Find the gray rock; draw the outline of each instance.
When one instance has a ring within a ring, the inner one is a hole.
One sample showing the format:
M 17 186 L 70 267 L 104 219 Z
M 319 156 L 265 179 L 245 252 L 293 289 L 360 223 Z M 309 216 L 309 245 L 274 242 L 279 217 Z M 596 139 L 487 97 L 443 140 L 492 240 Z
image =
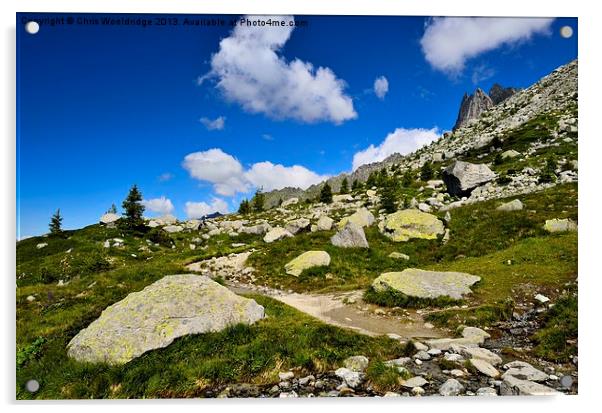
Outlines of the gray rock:
M 278 376 L 280 381 L 288 381 L 294 378 L 294 373 L 290 371 L 286 371 L 288 372 L 279 372 Z
M 262 223 L 264 224 L 258 224 L 253 226 L 245 227 L 244 226 L 240 228 L 239 232 L 247 234 L 260 235 L 264 234 L 270 230 L 271 226 L 266 223 Z
M 359 208 L 356 212 L 349 216 L 342 219 L 338 224 L 338 229 L 343 229 L 348 222 L 352 222 L 356 224 L 361 227 L 366 227 L 371 225 L 375 222 L 375 218 L 373 214 L 365 208 Z
M 300 232 L 307 231 L 309 231 L 311 224 L 310 220 L 306 218 L 299 218 L 299 219 L 289 222 L 284 228 L 292 234 L 296 234 Z
M 363 374 L 359 372 L 353 371 L 347 368 L 340 368 L 335 371 L 335 375 L 343 380 L 347 386 L 351 388 L 355 388 L 359 386 L 363 380 Z
M 407 388 L 422 387 L 427 384 L 428 384 L 428 381 L 421 376 L 416 376 L 402 382 L 402 386 L 406 387 Z
M 453 128 L 454 131 L 469 123 L 471 121 L 478 119 L 482 113 L 490 109 L 494 104 L 490 97 L 481 89 L 478 87 L 472 95 L 465 94 L 462 100 L 456 122 Z
M 360 355 L 356 356 L 351 356 L 344 360 L 344 366 L 349 369 L 353 371 L 359 372 L 363 372 L 368 367 L 369 361 L 367 357 Z
M 269 243 L 280 240 L 287 237 L 292 237 L 294 236 L 290 232 L 283 228 L 279 227 L 275 227 L 268 231 L 264 237 L 264 239 L 263 237 L 264 242 Z
M 464 387 L 457 379 L 449 378 L 439 389 L 439 394 L 443 396 L 456 396 L 464 391 Z
M 486 361 L 478 358 L 474 358 L 469 360 L 472 366 L 478 370 L 481 373 L 492 378 L 497 378 L 500 374 L 498 370 Z
M 369 248 L 369 247 L 364 231 L 362 227 L 352 222 L 348 222 L 343 229 L 339 230 L 335 235 L 331 237 L 331 243 L 335 246 L 345 248 Z
M 241 297 L 207 277 L 189 274 L 167 276 L 147 286 L 141 291 L 132 293 L 120 301 L 106 308 L 98 319 L 82 330 L 68 343 L 67 350 L 69 357 L 85 362 L 104 362 L 110 364 L 124 364 L 150 350 L 166 347 L 176 338 L 186 335 L 220 331 L 229 326 L 240 323 L 252 324 L 264 317 L 264 308 L 251 299 Z
M 504 159 L 511 159 L 516 157 L 520 155 L 520 153 L 512 149 L 506 151 L 501 154 L 501 158 Z
M 463 295 L 471 293 L 470 287 L 482 278 L 469 274 L 457 272 L 443 272 L 431 271 L 411 268 L 398 272 L 384 273 L 378 277 L 373 281 L 372 286 L 376 292 L 390 290 L 398 291 L 410 297 L 425 298 L 429 298 L 448 297 L 456 299 L 461 299 Z
M 46 243 L 38 243 L 36 246 L 37 249 L 42 249 L 46 247 L 47 247 L 48 244 Z
M 334 220 L 331 218 L 325 215 L 321 215 L 317 222 L 317 230 L 322 231 L 326 231 L 331 230 Z
M 514 376 L 505 376 L 500 386 L 500 395 L 528 395 L 535 396 L 560 394 L 556 390 L 544 385 L 527 380 L 520 379 Z
M 503 379 L 509 376 L 513 376 L 517 378 L 522 380 L 537 381 L 543 381 L 547 380 L 549 376 L 545 373 L 535 368 L 531 364 L 521 361 L 514 361 L 504 365 L 504 368 L 508 370 L 502 375 L 502 379 Z
M 468 196 L 474 188 L 495 179 L 496 175 L 486 164 L 474 164 L 462 161 L 456 161 L 443 171 L 443 179 L 446 185 L 448 193 L 453 196 Z
M 181 232 L 183 229 L 183 227 L 179 225 L 168 225 L 163 227 L 163 230 L 169 233 L 174 233 Z
M 485 361 L 490 364 L 494 366 L 502 363 L 501 357 L 487 349 L 478 347 L 469 347 L 461 345 L 452 345 L 451 350 L 458 354 L 469 358 L 478 359 Z
M 483 388 L 479 388 L 476 393 L 477 396 L 496 396 L 498 395 L 496 390 L 494 388 L 488 387 L 481 387 Z
M 505 203 L 497 207 L 496 210 L 501 211 L 511 212 L 512 211 L 522 210 L 523 209 L 523 205 L 522 203 L 519 199 L 515 199 L 515 200 Z
M 285 208 L 292 205 L 298 204 L 299 200 L 299 198 L 295 197 L 291 198 L 290 198 L 282 202 L 281 207 Z

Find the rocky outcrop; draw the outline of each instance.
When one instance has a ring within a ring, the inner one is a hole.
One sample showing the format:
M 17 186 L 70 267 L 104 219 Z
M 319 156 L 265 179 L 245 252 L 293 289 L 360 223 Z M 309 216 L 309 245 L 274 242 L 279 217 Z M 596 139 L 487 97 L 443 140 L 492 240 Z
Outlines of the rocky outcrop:
M 515 94 L 521 90 L 511 87 L 504 88 L 500 85 L 496 83 L 490 89 L 488 94 L 494 105 L 498 105 Z
M 445 272 L 429 271 L 411 268 L 398 272 L 384 273 L 375 279 L 372 284 L 372 288 L 378 292 L 392 290 L 399 292 L 409 297 L 429 299 L 441 297 L 449 297 L 455 299 L 461 299 L 466 294 L 471 293 L 470 287 L 481 279 L 480 277 L 465 273 L 455 272 Z
M 485 164 L 477 164 L 461 161 L 456 161 L 443 170 L 443 179 L 446 185 L 448 193 L 453 196 L 467 196 L 478 186 L 488 182 L 496 178 L 496 174 Z
M 490 97 L 481 89 L 477 88 L 473 95 L 465 94 L 463 97 L 457 119 L 453 129 L 455 130 L 460 128 L 472 120 L 478 119 L 482 113 L 494 106 L 494 103 Z
M 241 323 L 252 324 L 264 317 L 264 308 L 251 299 L 241 297 L 207 277 L 189 274 L 167 276 L 146 287 L 141 291 L 132 293 L 122 300 L 106 308 L 99 318 L 77 334 L 69 343 L 67 347 L 69 357 L 86 362 L 101 362 L 115 365 L 124 364 L 150 350 L 166 347 L 177 338 L 186 335 L 220 331 L 229 326 Z

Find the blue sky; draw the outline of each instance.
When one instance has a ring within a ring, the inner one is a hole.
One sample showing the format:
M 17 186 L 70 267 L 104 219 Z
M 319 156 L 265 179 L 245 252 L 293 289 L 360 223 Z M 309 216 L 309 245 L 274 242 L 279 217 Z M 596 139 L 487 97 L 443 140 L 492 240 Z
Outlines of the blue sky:
M 77 24 L 77 18 L 100 19 L 106 15 L 71 15 L 76 23 L 50 25 L 48 19 L 66 14 L 17 14 L 17 237 L 45 234 L 50 215 L 60 207 L 66 228 L 77 228 L 94 223 L 114 203 L 119 207 L 130 186 L 136 183 L 143 192 L 149 216 L 170 212 L 181 218 L 216 211 L 235 211 L 241 198 L 250 196 L 258 185 L 270 190 L 291 183 L 304 187 L 327 176 L 351 170 L 361 163 L 378 160 L 394 151 L 407 153 L 453 127 L 462 95 L 478 86 L 486 90 L 495 82 L 506 86 L 527 87 L 557 67 L 577 58 L 577 19 L 501 19 L 398 17 L 308 16 L 277 17 L 286 23 L 306 21 L 305 27 L 183 26 L 184 15 L 164 16 L 179 20 L 177 25 L 151 26 L 91 24 Z M 32 35 L 24 31 L 24 21 L 41 21 L 39 33 Z M 563 26 L 571 26 L 574 34 L 568 39 L 559 34 Z M 112 15 L 118 17 L 154 19 L 156 15 Z M 243 16 L 221 16 L 225 23 Z M 190 16 L 194 19 L 220 16 Z

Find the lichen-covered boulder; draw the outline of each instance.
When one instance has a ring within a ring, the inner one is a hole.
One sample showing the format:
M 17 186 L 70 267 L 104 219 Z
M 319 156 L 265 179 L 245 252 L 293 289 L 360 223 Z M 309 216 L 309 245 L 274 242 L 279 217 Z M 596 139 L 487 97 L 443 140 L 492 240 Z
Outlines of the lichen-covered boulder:
M 435 298 L 447 296 L 454 299 L 461 299 L 464 294 L 471 293 L 470 287 L 481 279 L 480 277 L 465 273 L 455 272 L 445 272 L 431 271 L 411 268 L 398 272 L 394 272 L 384 273 L 375 279 L 372 284 L 373 289 L 378 292 L 392 290 L 400 292 L 410 297 L 423 298 Z
M 186 335 L 220 331 L 229 326 L 240 323 L 252 324 L 264 317 L 264 308 L 253 300 L 239 296 L 207 277 L 189 274 L 167 276 L 146 287 L 141 291 L 132 293 L 120 301 L 106 308 L 98 319 L 82 330 L 68 343 L 67 350 L 69 357 L 85 362 L 102 362 L 114 365 L 126 363 L 150 350 L 166 347 L 177 338 Z
M 521 210 L 523 209 L 523 205 L 521 201 L 519 199 L 515 199 L 515 200 L 510 201 L 503 204 L 497 207 L 496 210 L 501 211 L 509 212 L 514 211 Z
M 543 228 L 548 232 L 552 233 L 563 232 L 569 232 L 577 230 L 577 224 L 573 221 L 569 219 L 553 219 L 549 220 L 546 220 L 545 224 Z
M 280 240 L 287 237 L 293 237 L 293 234 L 292 234 L 287 230 L 281 227 L 277 227 L 270 229 L 263 238 L 264 242 L 269 243 Z
M 178 225 L 168 225 L 163 227 L 163 230 L 169 233 L 175 233 L 180 232 L 184 229 L 182 226 Z
M 348 222 L 352 222 L 356 224 L 361 227 L 367 227 L 371 225 L 375 222 L 375 218 L 373 214 L 369 210 L 365 208 L 359 208 L 356 212 L 349 216 L 343 218 L 339 221 L 338 225 L 339 229 L 343 229 Z
M 352 222 L 348 222 L 344 228 L 338 231 L 335 235 L 331 237 L 331 243 L 335 246 L 345 248 L 369 248 L 369 245 L 362 227 Z
M 287 274 L 292 275 L 297 277 L 305 270 L 313 267 L 322 266 L 328 266 L 331 260 L 330 256 L 327 252 L 323 251 L 307 251 L 294 259 L 285 265 L 285 270 Z
M 433 215 L 413 209 L 409 209 L 398 211 L 389 215 L 378 225 L 381 232 L 395 242 L 406 241 L 412 238 L 432 239 L 436 239 L 439 234 L 444 234 L 445 230 L 443 222 Z

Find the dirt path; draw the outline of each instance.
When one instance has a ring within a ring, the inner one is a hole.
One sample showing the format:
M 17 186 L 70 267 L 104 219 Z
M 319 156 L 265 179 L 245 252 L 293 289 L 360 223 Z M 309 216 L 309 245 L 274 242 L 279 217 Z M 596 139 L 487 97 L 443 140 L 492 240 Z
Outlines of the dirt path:
M 259 291 L 251 286 L 239 285 L 229 287 L 237 293 L 259 293 L 273 298 L 312 316 L 326 323 L 340 327 L 352 329 L 360 333 L 372 336 L 388 334 L 395 334 L 404 339 L 415 338 L 433 338 L 445 336 L 442 332 L 436 329 L 426 326 L 420 314 L 415 311 L 406 311 L 401 315 L 379 314 L 375 312 L 380 307 L 365 303 L 361 299 L 362 291 L 354 291 L 342 293 L 322 294 L 311 294 L 289 293 L 277 290 L 267 290 Z

